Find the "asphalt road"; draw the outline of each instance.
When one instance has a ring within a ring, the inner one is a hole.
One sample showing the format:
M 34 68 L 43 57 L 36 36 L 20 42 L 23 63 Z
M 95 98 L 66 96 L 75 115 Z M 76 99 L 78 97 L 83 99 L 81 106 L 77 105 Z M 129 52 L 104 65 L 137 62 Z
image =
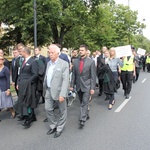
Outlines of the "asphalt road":
M 150 74 L 146 72 L 141 72 L 139 79 L 139 81 L 134 84 L 132 89 L 131 96 L 129 100 L 125 100 L 122 88 L 119 89 L 116 95 L 116 103 L 111 111 L 107 109 L 108 101 L 104 101 L 105 96 L 97 97 L 98 92 L 97 90 L 90 105 L 90 120 L 87 121 L 83 130 L 78 128 L 79 108 L 79 100 L 74 101 L 72 105 L 68 109 L 68 119 L 64 131 L 60 137 L 56 139 L 51 135 L 46 134 L 49 129 L 48 123 L 42 123 L 45 118 L 44 104 L 40 105 L 36 110 L 37 117 L 37 121 L 33 123 L 29 129 L 24 129 L 20 122 L 17 121 L 17 118 L 13 119 L 10 118 L 10 113 L 5 111 L 1 113 L 0 132 L 0 150 L 60 150 L 150 150 L 150 97 L 149 99 L 150 92 L 149 88 L 150 82 Z

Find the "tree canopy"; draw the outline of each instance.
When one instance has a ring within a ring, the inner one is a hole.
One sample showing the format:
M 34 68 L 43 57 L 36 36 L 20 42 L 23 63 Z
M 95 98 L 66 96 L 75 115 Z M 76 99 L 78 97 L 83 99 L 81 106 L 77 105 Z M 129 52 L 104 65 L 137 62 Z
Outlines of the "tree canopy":
M 138 21 L 138 12 L 130 10 L 129 6 L 118 5 L 112 0 L 44 0 L 36 0 L 37 4 L 36 8 L 37 14 L 37 42 L 39 46 L 43 46 L 52 43 L 58 43 L 66 47 L 71 48 L 77 48 L 81 44 L 87 44 L 91 50 L 95 50 L 99 49 L 103 46 L 113 47 L 117 46 L 126 45 L 134 45 L 138 48 L 139 47 L 144 48 L 150 52 L 150 41 L 142 35 L 142 31 L 146 26 L 141 22 Z M 34 9 L 33 5 L 35 0 L 14 0 L 10 2 L 10 0 L 1 0 L 0 3 L 1 7 L 0 12 L 0 21 L 9 26 L 8 27 L 4 34 L 0 38 L 0 44 L 2 48 L 10 45 L 14 45 L 17 43 L 22 42 L 26 44 L 34 45 L 34 18 L 33 20 Z M 12 25 L 15 28 L 11 28 Z

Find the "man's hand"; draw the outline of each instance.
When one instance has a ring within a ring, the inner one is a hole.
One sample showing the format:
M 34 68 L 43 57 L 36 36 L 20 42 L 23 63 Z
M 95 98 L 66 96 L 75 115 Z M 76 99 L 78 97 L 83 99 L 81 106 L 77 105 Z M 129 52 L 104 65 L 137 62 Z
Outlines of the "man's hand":
M 12 84 L 13 88 L 15 85 L 15 83 L 13 81 Z
M 94 90 L 90 90 L 90 94 L 93 95 L 95 91 Z
M 59 100 L 60 103 L 64 101 L 65 99 L 65 98 L 61 96 L 60 95 Z
M 71 90 L 69 91 L 73 91 L 73 88 L 72 87 L 68 88 Z
M 9 96 L 10 94 L 10 90 L 9 88 L 6 92 L 6 95 Z
M 18 84 L 16 87 L 17 91 L 19 88 Z

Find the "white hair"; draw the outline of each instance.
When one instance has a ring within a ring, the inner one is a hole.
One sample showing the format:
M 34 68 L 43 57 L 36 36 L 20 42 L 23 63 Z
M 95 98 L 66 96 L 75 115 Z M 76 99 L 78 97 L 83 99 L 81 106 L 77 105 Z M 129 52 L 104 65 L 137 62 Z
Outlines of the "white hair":
M 55 48 L 56 52 L 58 52 L 59 55 L 60 53 L 60 49 L 57 45 L 53 44 L 52 43 L 49 47 L 49 50 L 51 48 Z

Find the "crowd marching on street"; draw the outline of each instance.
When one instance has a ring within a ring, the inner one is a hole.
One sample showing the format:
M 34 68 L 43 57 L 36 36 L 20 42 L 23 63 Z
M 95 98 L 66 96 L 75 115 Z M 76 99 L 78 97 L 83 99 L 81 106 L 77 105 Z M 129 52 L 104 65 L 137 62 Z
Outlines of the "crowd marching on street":
M 13 48 L 13 55 L 14 57 L 10 63 L 4 56 L 4 51 L 0 48 L 0 113 L 6 109 L 11 113 L 11 119 L 17 117 L 18 121 L 22 121 L 22 126 L 26 129 L 32 126 L 33 122 L 37 121 L 35 110 L 39 104 L 45 104 L 45 109 L 46 115 L 43 122 L 48 122 L 49 126 L 49 131 L 46 133 L 49 135 L 54 133 L 54 138 L 61 136 L 67 120 L 67 106 L 72 104 L 71 100 L 75 99 L 77 94 L 80 104 L 79 129 L 83 129 L 86 123 L 86 121 L 90 119 L 90 111 L 89 104 L 92 100 L 92 95 L 95 94 L 95 90 L 99 90 L 97 97 L 99 97 L 103 94 L 106 94 L 105 101 L 108 101 L 108 110 L 111 111 L 116 102 L 115 96 L 122 83 L 123 92 L 124 92 L 125 99 L 129 99 L 132 88 L 132 84 L 138 81 L 141 70 L 150 73 L 150 54 L 139 55 L 134 47 L 131 46 L 132 56 L 125 56 L 118 58 L 116 56 L 116 51 L 114 47 L 108 49 L 105 45 L 102 49 L 91 52 L 86 45 L 80 45 L 78 50 L 72 50 L 70 54 L 67 48 L 63 48 L 58 44 L 52 44 L 48 46 L 47 57 L 41 55 L 41 48 L 37 46 L 34 50 L 34 56 L 32 56 L 30 48 L 20 43 Z M 17 101 L 14 103 L 10 88 L 11 84 L 13 86 L 17 95 Z M 59 109 L 59 118 L 56 118 L 55 109 Z M 10 74 L 12 75 L 12 79 L 10 79 Z

